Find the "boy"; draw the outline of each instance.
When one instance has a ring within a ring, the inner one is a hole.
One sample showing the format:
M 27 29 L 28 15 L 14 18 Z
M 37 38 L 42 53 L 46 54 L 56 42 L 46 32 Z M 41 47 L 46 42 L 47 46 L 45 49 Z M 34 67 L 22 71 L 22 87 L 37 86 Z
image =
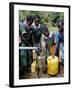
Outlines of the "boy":
M 57 25 L 59 30 L 56 34 L 56 41 L 57 45 L 56 50 L 56 56 L 61 57 L 62 63 L 64 66 L 64 21 L 63 20 L 59 20 L 57 23 Z
M 45 25 L 44 24 L 44 29 L 42 33 L 41 42 L 42 53 L 46 55 L 46 54 L 49 55 L 50 53 L 50 47 L 52 44 L 53 42 L 54 44 L 54 35 L 51 31 L 50 33 L 49 30 L 47 26 Z
M 42 30 L 42 25 L 40 23 L 40 18 L 37 14 L 34 19 L 34 23 L 32 25 L 34 38 L 34 42 L 36 47 L 40 47 L 40 42 Z
M 20 28 L 19 29 L 21 34 L 21 47 L 29 47 L 32 46 L 33 39 L 32 39 L 32 31 L 31 31 L 30 27 L 32 24 L 33 23 L 33 17 L 32 16 L 28 16 L 26 19 L 22 24 L 20 24 Z M 20 51 L 20 73 L 22 73 L 22 76 L 25 71 L 29 72 L 31 68 L 30 67 L 31 67 L 32 58 L 31 58 L 32 56 L 31 56 L 32 51 L 31 50 L 26 50 L 25 49 Z M 23 73 L 22 73 L 23 72 Z

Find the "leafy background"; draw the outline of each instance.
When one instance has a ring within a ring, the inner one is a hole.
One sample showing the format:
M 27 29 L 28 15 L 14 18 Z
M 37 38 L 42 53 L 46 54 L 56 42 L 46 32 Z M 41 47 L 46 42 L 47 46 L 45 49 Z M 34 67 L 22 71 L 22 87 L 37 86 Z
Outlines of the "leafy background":
M 20 10 L 19 13 L 19 21 L 21 21 L 25 20 L 25 18 L 29 15 L 36 16 L 34 15 L 39 15 L 40 17 L 40 23 L 42 24 L 46 24 L 48 27 L 50 31 L 54 32 L 58 31 L 57 25 L 57 21 L 61 19 L 64 19 L 64 13 L 62 12 L 52 12 L 38 11 L 29 11 L 25 10 L 27 11 L 23 10 Z

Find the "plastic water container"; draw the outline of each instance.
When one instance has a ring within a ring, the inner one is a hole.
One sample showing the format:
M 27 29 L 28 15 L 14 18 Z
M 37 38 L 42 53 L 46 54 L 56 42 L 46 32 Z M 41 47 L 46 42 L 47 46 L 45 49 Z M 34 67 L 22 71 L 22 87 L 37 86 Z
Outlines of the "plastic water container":
M 49 56 L 47 59 L 47 71 L 49 75 L 54 75 L 58 74 L 58 57 L 57 56 L 51 57 L 53 56 Z
M 36 72 L 36 61 L 34 61 L 31 65 L 31 72 Z

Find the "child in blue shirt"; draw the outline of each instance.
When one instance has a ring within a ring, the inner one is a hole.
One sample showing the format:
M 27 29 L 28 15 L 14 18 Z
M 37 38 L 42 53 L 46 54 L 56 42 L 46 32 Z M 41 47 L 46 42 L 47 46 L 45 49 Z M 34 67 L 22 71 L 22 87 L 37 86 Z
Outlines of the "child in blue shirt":
M 56 34 L 56 41 L 57 45 L 56 50 L 56 56 L 60 57 L 59 56 L 60 53 L 58 52 L 61 51 L 61 58 L 63 66 L 64 64 L 64 21 L 62 20 L 60 20 L 57 25 L 59 30 Z

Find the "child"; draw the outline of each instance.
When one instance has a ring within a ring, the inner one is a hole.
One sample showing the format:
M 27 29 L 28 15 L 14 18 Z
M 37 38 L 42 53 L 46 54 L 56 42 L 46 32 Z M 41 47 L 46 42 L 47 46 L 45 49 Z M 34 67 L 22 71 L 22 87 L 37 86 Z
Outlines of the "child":
M 40 23 L 40 18 L 37 14 L 34 19 L 34 21 L 32 25 L 34 38 L 34 46 L 39 47 L 40 47 L 40 42 L 42 30 L 42 25 Z
M 45 25 L 44 24 L 44 29 L 42 34 L 41 41 L 42 54 L 47 55 L 45 54 L 49 55 L 50 53 L 50 47 L 54 41 L 54 35 L 51 31 L 50 33 L 49 30 L 47 26 Z M 47 54 L 46 52 L 47 50 Z
M 32 16 L 29 16 L 26 19 L 23 23 L 19 25 L 19 30 L 21 34 L 21 45 L 20 45 L 21 47 L 29 47 L 32 46 L 32 44 L 31 41 L 34 41 L 32 40 L 32 32 L 30 28 L 31 25 L 32 25 L 33 22 L 33 17 Z M 31 68 L 32 58 L 31 58 L 31 53 L 33 52 L 31 50 L 26 50 L 26 49 L 23 50 L 23 49 L 22 50 L 19 50 L 19 54 L 21 55 L 19 56 L 19 62 L 20 62 L 20 78 L 21 78 L 21 76 L 23 76 L 23 74 L 24 72 L 29 72 Z M 23 72 L 23 73 L 22 72 Z M 22 73 L 22 74 L 21 74 Z
M 41 38 L 41 51 L 42 49 L 41 53 L 41 57 L 44 56 L 45 58 L 43 62 L 44 64 L 42 66 L 43 73 L 46 73 L 47 71 L 47 66 L 46 68 L 47 64 L 46 66 L 47 62 L 47 57 L 50 56 L 51 53 L 49 52 L 53 50 L 50 50 L 50 49 L 52 45 L 53 43 L 54 45 L 54 35 L 51 31 L 50 33 L 49 30 L 47 26 L 45 24 L 44 26 Z
M 59 20 L 57 24 L 59 30 L 56 34 L 56 41 L 57 45 L 56 50 L 56 56 L 61 57 L 62 63 L 64 66 L 64 21 L 63 20 Z

